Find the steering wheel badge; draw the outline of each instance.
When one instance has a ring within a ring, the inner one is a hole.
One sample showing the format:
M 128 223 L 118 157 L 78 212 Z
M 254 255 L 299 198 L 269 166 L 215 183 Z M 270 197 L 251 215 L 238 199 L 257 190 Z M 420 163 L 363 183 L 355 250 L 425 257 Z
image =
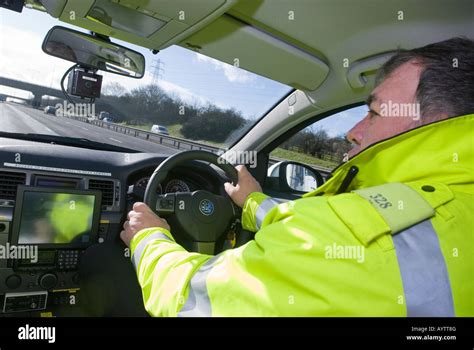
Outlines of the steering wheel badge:
M 214 203 L 208 199 L 204 199 L 200 201 L 199 205 L 199 209 L 202 214 L 206 216 L 209 216 L 213 214 L 214 212 Z

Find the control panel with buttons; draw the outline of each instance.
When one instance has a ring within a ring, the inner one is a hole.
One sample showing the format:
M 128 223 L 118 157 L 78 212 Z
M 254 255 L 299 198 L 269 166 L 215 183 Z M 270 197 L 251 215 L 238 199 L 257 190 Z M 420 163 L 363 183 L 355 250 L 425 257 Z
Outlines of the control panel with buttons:
M 32 292 L 30 293 L 6 293 L 3 306 L 3 313 L 16 312 L 27 311 L 42 310 L 46 308 L 48 292 Z
M 80 253 L 79 250 L 62 250 L 58 251 L 57 261 L 57 265 L 60 270 L 73 270 L 77 269 L 80 257 Z

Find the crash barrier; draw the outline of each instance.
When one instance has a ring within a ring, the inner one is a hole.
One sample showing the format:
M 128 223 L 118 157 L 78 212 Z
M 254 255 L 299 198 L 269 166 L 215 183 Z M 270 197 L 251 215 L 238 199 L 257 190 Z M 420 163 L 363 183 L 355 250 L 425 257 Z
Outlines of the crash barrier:
M 111 130 L 120 133 L 139 138 L 162 145 L 182 150 L 203 150 L 218 154 L 226 151 L 225 149 L 176 137 L 151 132 L 110 122 L 106 122 L 94 118 L 90 118 L 75 116 L 64 116 L 68 118 L 73 119 Z M 325 177 L 331 173 L 331 169 L 315 165 L 305 164 L 306 165 L 313 168 L 321 173 Z M 270 165 L 286 160 L 275 157 L 270 157 L 269 161 Z

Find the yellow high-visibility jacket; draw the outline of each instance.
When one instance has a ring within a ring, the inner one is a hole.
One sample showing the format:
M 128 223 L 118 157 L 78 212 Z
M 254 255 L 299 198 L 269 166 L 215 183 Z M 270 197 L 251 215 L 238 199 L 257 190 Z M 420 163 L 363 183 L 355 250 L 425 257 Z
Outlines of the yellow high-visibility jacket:
M 297 200 L 282 203 L 261 193 L 252 193 L 245 202 L 242 218 L 243 227 L 257 232 L 254 240 L 239 248 L 227 250 L 215 256 L 188 252 L 174 241 L 171 233 L 161 227 L 141 230 L 131 241 L 132 258 L 143 293 L 144 304 L 150 315 L 157 316 L 474 316 L 474 114 L 449 119 L 414 129 L 371 146 L 335 170 L 331 179 L 319 188 Z M 356 166 L 359 170 L 346 189 L 340 187 L 343 181 Z

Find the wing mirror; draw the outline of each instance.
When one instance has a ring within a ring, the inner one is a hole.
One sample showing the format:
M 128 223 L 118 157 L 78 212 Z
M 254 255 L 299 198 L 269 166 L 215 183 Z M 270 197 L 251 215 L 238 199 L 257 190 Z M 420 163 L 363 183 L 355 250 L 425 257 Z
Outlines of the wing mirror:
M 273 189 L 281 192 L 302 193 L 310 192 L 323 184 L 324 180 L 321 174 L 316 170 L 307 165 L 295 162 L 287 161 L 283 161 L 273 165 L 268 169 L 266 185 Z

